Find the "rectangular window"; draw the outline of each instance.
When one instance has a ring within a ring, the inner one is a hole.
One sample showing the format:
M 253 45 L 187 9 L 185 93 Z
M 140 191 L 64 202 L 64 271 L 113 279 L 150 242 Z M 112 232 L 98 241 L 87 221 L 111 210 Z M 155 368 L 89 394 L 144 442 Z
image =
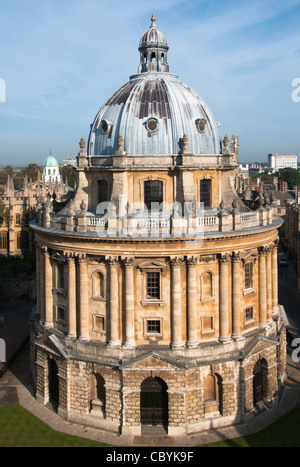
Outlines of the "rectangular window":
M 8 234 L 6 233 L 2 233 L 0 237 L 0 249 L 7 249 L 7 240 Z
M 64 290 L 65 288 L 64 268 L 64 265 L 62 264 L 58 264 L 57 267 L 57 271 L 58 275 L 57 280 L 57 287 L 60 289 Z
M 245 266 L 245 289 L 248 289 L 253 287 L 253 264 L 251 263 L 246 263 Z
M 65 324 L 65 309 L 60 307 L 58 307 L 57 310 L 57 319 L 61 324 Z
M 205 208 L 210 207 L 211 207 L 211 180 L 205 179 L 204 179 L 200 181 L 200 202 L 203 203 Z
M 163 201 L 163 182 L 156 180 L 149 180 L 151 181 L 146 181 L 144 184 L 144 202 L 148 210 L 151 210 L 151 206 L 155 211 L 155 208 L 159 206 Z M 154 203 L 153 207 L 152 203 Z
M 160 298 L 160 273 L 154 272 L 150 272 L 152 273 L 147 273 L 147 299 L 154 299 L 159 300 Z
M 161 332 L 161 321 L 159 320 L 147 320 L 147 334 L 160 334 Z
M 94 322 L 93 331 L 98 332 L 104 332 L 105 330 L 105 321 L 103 316 L 99 315 L 94 315 L 93 318 L 94 318 Z
M 250 307 L 245 309 L 245 321 L 249 321 L 254 319 L 254 314 L 253 307 Z

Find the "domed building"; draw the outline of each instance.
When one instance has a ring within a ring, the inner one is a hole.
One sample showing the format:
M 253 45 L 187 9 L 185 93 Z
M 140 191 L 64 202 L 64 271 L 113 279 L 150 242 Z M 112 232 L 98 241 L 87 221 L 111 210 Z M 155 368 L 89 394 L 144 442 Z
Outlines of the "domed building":
M 48 184 L 52 182 L 53 183 L 60 183 L 60 178 L 59 165 L 56 159 L 52 154 L 51 151 L 49 155 L 44 162 L 43 167 L 43 177 L 46 183 Z
M 168 436 L 184 436 L 214 427 L 246 423 L 256 412 L 257 405 L 277 406 L 286 365 L 285 330 L 278 301 L 277 252 L 279 220 L 276 216 L 276 208 L 266 194 L 255 211 L 249 209 L 236 192 L 239 146 L 238 136 L 221 138 L 218 124 L 209 108 L 199 95 L 168 70 L 168 43 L 152 18 L 151 25 L 139 43 L 140 61 L 138 72 L 108 99 L 99 111 L 91 127 L 87 145 L 82 137 L 77 162 L 77 188 L 73 199 L 57 214 L 48 202 L 39 212 L 36 221 L 32 223 L 37 247 L 37 319 L 32 344 L 36 383 L 36 398 L 43 404 L 52 404 L 60 415 L 71 421 L 124 435 L 154 434 L 159 429 Z

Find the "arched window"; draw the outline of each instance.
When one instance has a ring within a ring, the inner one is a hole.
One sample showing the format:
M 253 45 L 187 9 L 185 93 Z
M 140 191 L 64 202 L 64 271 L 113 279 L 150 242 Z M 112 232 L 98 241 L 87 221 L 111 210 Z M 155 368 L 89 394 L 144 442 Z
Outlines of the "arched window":
M 204 387 L 204 394 L 205 414 L 211 415 L 216 412 L 222 413 L 222 381 L 219 375 L 214 374 L 210 374 L 205 378 Z
M 207 298 L 211 298 L 214 296 L 213 283 L 213 274 L 209 271 L 204 271 L 201 277 L 201 298 L 203 299 Z
M 106 180 L 99 180 L 98 183 L 98 200 L 99 204 L 103 202 L 107 202 L 109 201 L 109 197 L 108 188 L 109 188 L 108 181 Z
M 105 296 L 105 279 L 103 273 L 99 271 L 98 271 L 94 273 L 93 278 L 93 297 L 96 298 L 104 298 Z
M 91 389 L 91 412 L 101 417 L 105 418 L 105 411 L 106 397 L 105 382 L 103 377 L 99 374 L 94 373 L 92 374 Z
M 0 249 L 6 250 L 8 246 L 8 232 L 1 232 L 0 237 Z
M 200 182 L 200 202 L 204 204 L 204 208 L 212 207 L 211 206 L 211 180 L 207 179 L 202 179 Z
M 153 52 L 151 55 L 151 62 L 156 62 L 156 54 Z
M 148 210 L 152 210 L 150 209 L 156 210 L 163 201 L 163 182 L 158 180 L 149 180 L 144 183 L 144 202 Z

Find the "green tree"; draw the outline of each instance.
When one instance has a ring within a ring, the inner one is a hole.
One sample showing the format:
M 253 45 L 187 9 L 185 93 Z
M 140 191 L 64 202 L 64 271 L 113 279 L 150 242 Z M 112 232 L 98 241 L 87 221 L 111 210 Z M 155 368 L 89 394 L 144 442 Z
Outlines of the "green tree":
M 76 179 L 76 170 L 73 166 L 69 165 L 61 167 L 60 168 L 60 173 L 63 178 L 63 180 L 67 179 L 69 187 L 75 187 Z
M 286 168 L 279 171 L 279 181 L 286 181 L 288 184 L 288 188 L 289 190 L 293 190 L 294 186 L 300 186 L 300 171 L 299 173 L 297 169 L 290 168 Z

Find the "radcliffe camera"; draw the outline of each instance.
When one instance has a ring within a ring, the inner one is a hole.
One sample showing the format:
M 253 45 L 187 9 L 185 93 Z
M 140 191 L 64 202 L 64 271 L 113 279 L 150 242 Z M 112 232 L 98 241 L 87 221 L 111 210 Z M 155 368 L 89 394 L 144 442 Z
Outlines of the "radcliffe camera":
M 298 409 L 300 343 L 300 175 L 298 158 L 300 113 L 296 104 L 299 100 L 298 54 L 296 46 L 300 9 L 296 2 L 220 1 L 187 2 L 171 0 L 164 6 L 114 1 L 104 7 L 103 2 L 51 2 L 46 8 L 27 0 L 16 7 L 5 1 L 0 74 L 10 83 L 8 98 L 4 79 L 0 79 L 1 148 L 0 187 L 0 411 L 5 427 L 0 434 L 0 446 L 102 446 L 104 462 L 198 462 L 197 446 L 299 446 Z

